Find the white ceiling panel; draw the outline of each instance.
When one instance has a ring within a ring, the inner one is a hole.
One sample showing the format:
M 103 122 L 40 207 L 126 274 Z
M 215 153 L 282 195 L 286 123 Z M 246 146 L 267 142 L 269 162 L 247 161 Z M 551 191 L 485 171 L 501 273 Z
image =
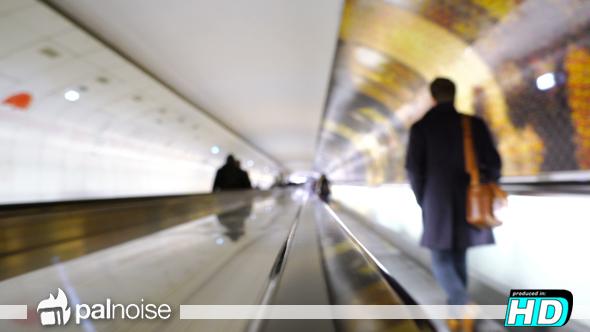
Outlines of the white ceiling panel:
M 43 71 L 56 67 L 73 59 L 64 48 L 50 41 L 46 41 L 35 45 L 13 54 L 5 58 L 0 61 L 0 73 L 5 74 L 14 78 L 21 80 L 29 79 Z
M 91 52 L 100 50 L 102 46 L 99 42 L 92 38 L 86 33 L 78 29 L 75 29 L 64 34 L 57 36 L 53 39 L 70 50 L 75 54 L 79 55 L 83 55 Z
M 21 10 L 28 7 L 34 6 L 36 2 L 35 0 L 0 0 L 0 16 L 9 14 L 16 11 Z
M 103 69 L 107 69 L 112 68 L 125 66 L 126 64 L 124 60 L 120 58 L 117 54 L 112 51 L 104 48 L 99 51 L 86 56 L 87 61 Z
M 113 85 L 117 84 L 116 79 L 112 75 L 101 73 L 94 73 L 94 75 L 87 76 L 83 79 L 80 79 L 75 82 L 77 82 L 76 86 L 84 88 L 86 90 L 84 94 L 89 97 L 95 95 L 100 95 L 110 91 Z
M 118 66 L 116 70 L 113 70 L 112 74 L 118 77 L 123 80 L 128 81 L 138 80 L 142 79 L 145 75 L 138 69 L 136 67 L 129 64 L 126 64 L 120 67 L 119 68 Z
M 67 107 L 59 116 L 59 120 L 60 124 L 71 127 L 75 128 L 78 130 L 83 130 L 87 132 L 92 132 L 86 126 L 87 120 L 93 112 L 81 107 Z
M 84 121 L 84 129 L 89 131 L 96 132 L 100 133 L 103 128 L 113 121 L 113 117 L 109 116 L 109 115 L 96 112 L 90 112 L 88 117 Z
M 21 28 L 21 24 L 16 19 L 9 17 L 5 17 L 0 20 L 0 59 L 11 53 L 19 50 L 40 39 L 38 35 L 25 29 Z
M 341 0 L 316 1 L 312 0 L 193 1 L 173 0 L 168 1 L 112 0 L 95 1 L 85 0 L 49 0 L 52 4 L 155 75 L 182 95 L 203 108 L 223 123 L 284 164 L 296 165 L 300 168 L 310 168 L 324 104 L 338 30 L 342 4 Z
M 96 109 L 115 103 L 126 95 L 131 92 L 124 83 L 119 82 L 112 78 L 109 74 L 102 74 L 88 76 L 83 79 L 69 82 L 62 91 L 66 92 L 66 88 L 74 88 L 78 90 L 82 87 L 86 88 L 86 91 L 81 92 L 81 104 L 85 107 Z M 101 80 L 106 80 L 107 83 L 98 82 L 99 78 Z
M 73 104 L 69 101 L 65 100 L 61 94 L 54 94 L 42 100 L 35 102 L 35 99 L 29 111 L 31 114 L 35 114 L 35 120 L 50 121 L 45 123 L 50 123 L 56 120 L 56 119 L 62 111 Z
M 0 77 L 0 91 L 10 91 L 15 85 L 16 87 L 16 83 L 12 81 L 2 77 Z
M 24 10 L 20 10 L 9 16 L 13 17 L 22 23 L 29 29 L 43 36 L 53 36 L 61 34 L 73 29 L 73 25 L 69 22 L 63 19 L 57 14 L 47 10 L 40 6 L 32 6 L 29 8 Z
M 141 101 L 138 97 L 132 96 L 121 100 L 102 108 L 102 110 L 106 113 L 120 117 L 134 117 L 144 113 L 155 106 L 154 104 L 147 105 Z
M 61 65 L 44 72 L 43 75 L 38 75 L 23 85 L 29 91 L 34 91 L 37 97 L 44 97 L 45 94 L 49 92 L 54 93 L 63 93 L 67 89 L 71 89 L 76 87 L 79 80 L 84 77 L 92 74 L 95 75 L 98 73 L 97 69 L 89 65 L 85 62 L 81 60 L 76 60 L 72 59 L 72 61 L 65 62 Z

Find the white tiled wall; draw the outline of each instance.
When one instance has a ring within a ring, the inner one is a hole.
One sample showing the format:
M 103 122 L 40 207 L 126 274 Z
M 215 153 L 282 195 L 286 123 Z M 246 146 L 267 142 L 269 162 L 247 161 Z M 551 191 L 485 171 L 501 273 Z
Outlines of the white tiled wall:
M 273 162 L 131 64 L 42 3 L 31 0 L 0 0 L 0 204 L 94 198 L 210 192 L 216 169 L 223 164 L 226 154 L 231 152 L 242 160 L 242 166 L 248 170 L 253 183 L 263 188 L 271 185 L 278 166 Z M 32 103 L 24 110 L 2 102 L 19 92 L 32 95 Z M 66 101 L 64 93 L 69 90 L 80 92 L 80 100 Z M 211 153 L 212 146 L 218 146 L 222 151 L 216 155 Z M 246 167 L 248 159 L 254 162 L 254 167 Z M 272 171 L 267 173 L 263 171 L 266 166 Z

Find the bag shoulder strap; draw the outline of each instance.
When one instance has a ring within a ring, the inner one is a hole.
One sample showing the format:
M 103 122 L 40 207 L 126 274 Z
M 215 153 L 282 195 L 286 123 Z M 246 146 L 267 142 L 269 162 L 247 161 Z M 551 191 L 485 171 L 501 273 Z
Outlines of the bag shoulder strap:
M 467 115 L 461 115 L 462 119 L 463 137 L 464 148 L 465 162 L 465 166 L 467 173 L 469 173 L 471 178 L 470 183 L 472 185 L 480 185 L 480 176 L 475 154 L 471 124 L 471 117 Z

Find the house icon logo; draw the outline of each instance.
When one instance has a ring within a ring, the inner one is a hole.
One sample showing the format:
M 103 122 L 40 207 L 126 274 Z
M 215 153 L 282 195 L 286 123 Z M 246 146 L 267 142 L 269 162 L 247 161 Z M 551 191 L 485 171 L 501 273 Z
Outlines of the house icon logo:
M 65 325 L 68 321 L 70 317 L 71 313 L 71 308 L 68 307 L 68 300 L 65 294 L 62 290 L 58 288 L 58 294 L 55 299 L 51 293 L 49 298 L 42 301 L 38 304 L 37 312 L 40 313 L 40 318 L 42 325 Z

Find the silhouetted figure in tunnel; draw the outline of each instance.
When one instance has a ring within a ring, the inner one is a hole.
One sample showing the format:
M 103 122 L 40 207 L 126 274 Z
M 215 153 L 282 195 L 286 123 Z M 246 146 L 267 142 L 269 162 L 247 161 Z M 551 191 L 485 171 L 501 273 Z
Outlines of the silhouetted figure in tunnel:
M 239 238 L 245 234 L 245 222 L 250 218 L 252 209 L 252 204 L 248 204 L 244 206 L 232 211 L 222 213 L 217 215 L 220 224 L 224 226 L 227 230 L 223 233 L 228 237 L 235 243 Z
M 464 305 L 471 302 L 467 292 L 467 277 L 466 252 L 469 247 L 495 243 L 491 230 L 483 230 L 470 225 L 466 219 L 466 193 L 470 178 L 465 169 L 461 116 L 454 107 L 455 86 L 450 80 L 438 78 L 430 86 L 431 93 L 436 105 L 419 121 L 412 125 L 406 159 L 406 167 L 409 179 L 417 201 L 422 209 L 424 229 L 421 245 L 431 249 L 432 261 L 432 270 L 436 278 L 448 294 L 448 305 Z M 474 145 L 481 176 L 487 180 L 496 182 L 500 179 L 501 159 L 493 143 L 491 135 L 484 121 L 477 117 L 471 117 Z M 463 320 L 464 332 L 472 329 L 473 320 Z M 450 328 L 457 327 L 459 321 L 448 321 Z
M 248 173 L 242 169 L 241 168 L 241 163 L 240 161 L 236 159 L 235 161 L 238 168 L 240 169 L 241 173 L 241 182 L 244 187 L 245 188 L 250 189 L 252 188 L 251 181 L 250 181 Z
M 248 174 L 244 171 L 240 169 L 233 155 L 228 155 L 226 162 L 217 172 L 213 187 L 213 192 L 241 189 L 251 189 L 251 185 Z
M 319 191 L 319 197 L 325 202 L 329 204 L 331 192 L 330 187 L 330 183 L 326 177 L 323 173 L 318 181 L 317 187 Z

